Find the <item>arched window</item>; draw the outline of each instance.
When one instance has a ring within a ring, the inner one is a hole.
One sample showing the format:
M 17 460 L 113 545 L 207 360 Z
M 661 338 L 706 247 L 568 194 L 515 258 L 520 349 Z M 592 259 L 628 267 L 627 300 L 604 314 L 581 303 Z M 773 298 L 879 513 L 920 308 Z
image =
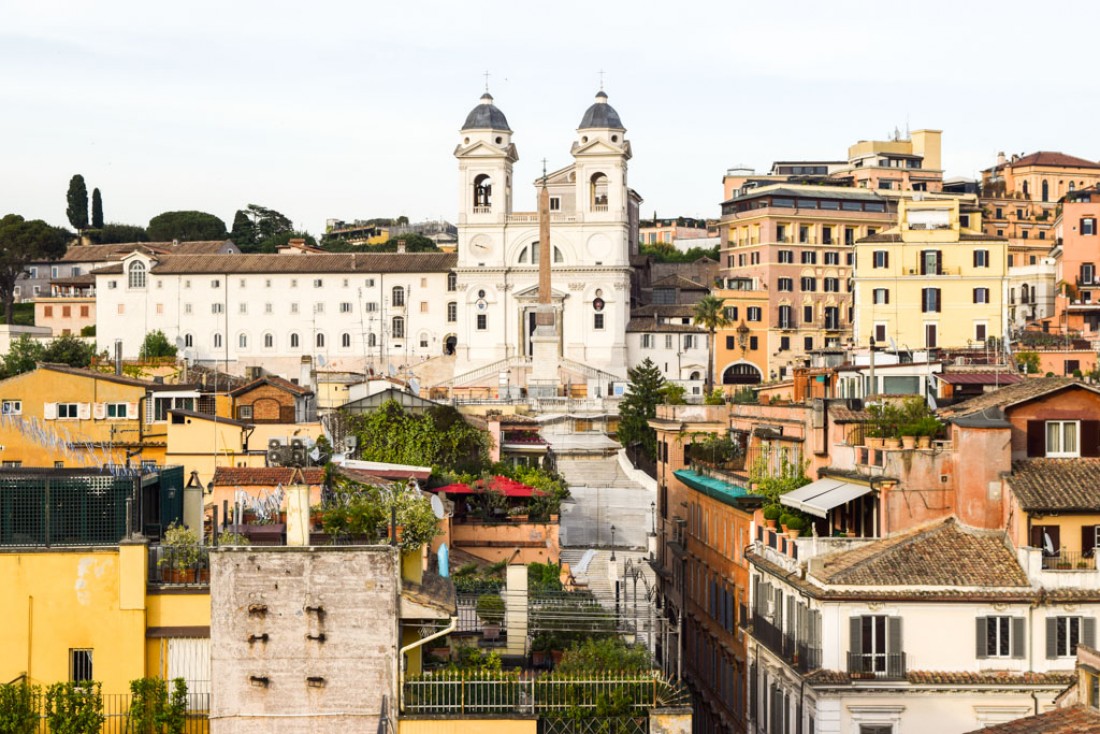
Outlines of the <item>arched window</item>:
M 760 372 L 754 365 L 747 363 L 737 363 L 727 368 L 723 374 L 722 383 L 727 385 L 744 384 L 756 384 L 760 383 L 762 378 Z
M 270 349 L 274 347 L 274 336 L 270 333 L 264 333 L 264 348 Z
M 1076 188 L 1075 183 L 1076 182 L 1070 181 L 1068 185 L 1068 191 L 1070 192 L 1074 192 Z
M 1047 180 L 1043 180 L 1041 184 L 1041 199 L 1044 203 L 1049 201 L 1049 185 Z
M 448 273 L 447 280 L 447 289 L 449 292 L 453 292 L 457 290 L 457 274 L 453 272 Z
M 555 246 L 553 253 L 553 259 L 554 263 L 564 263 L 564 258 L 560 249 Z
M 700 380 L 701 376 L 700 372 L 696 371 L 692 371 L 689 376 L 689 379 L 694 381 L 696 380 Z
M 490 177 L 486 174 L 482 174 L 475 177 L 473 185 L 474 207 L 477 209 L 481 208 L 488 210 L 491 206 L 492 186 Z
M 299 335 L 296 333 L 291 333 L 289 341 L 291 349 L 296 349 L 300 347 Z
M 320 332 L 316 334 L 315 340 L 315 344 L 317 348 L 325 348 L 325 334 Z
M 144 289 L 146 286 L 146 267 L 144 263 L 140 261 L 134 261 L 129 265 L 128 278 L 128 282 L 129 288 L 136 289 Z
M 341 346 L 346 349 L 351 347 L 351 334 L 346 332 L 341 335 Z
M 215 333 L 213 337 L 213 348 L 221 348 L 223 345 L 223 338 L 221 333 Z
M 247 349 L 248 345 L 248 339 L 247 334 L 241 333 L 238 338 L 238 347 L 241 349 Z
M 193 348 L 193 335 L 189 333 L 184 335 L 184 348 Z
M 518 262 L 521 264 L 525 264 L 528 262 L 529 254 L 529 249 L 525 246 L 520 252 Z
M 1024 198 L 1029 198 L 1029 183 L 1025 180 L 1022 185 L 1022 191 Z
M 533 265 L 539 265 L 540 249 L 539 242 L 535 241 L 529 246 L 522 249 L 519 254 L 518 261 L 519 264 L 526 264 L 529 262 Z M 564 257 L 560 248 L 554 245 L 553 252 L 553 263 L 558 264 L 564 263 Z
M 368 347 L 372 348 L 377 346 L 377 335 L 373 332 L 368 334 Z
M 395 339 L 400 339 L 404 338 L 405 330 L 405 322 L 403 317 L 397 316 L 392 319 L 391 336 Z
M 608 203 L 608 180 L 606 175 L 598 171 L 590 177 L 590 199 L 593 209 L 597 211 L 606 211 Z
M 392 298 L 391 303 L 393 307 L 404 307 L 405 303 L 405 292 L 403 287 L 399 286 L 394 286 L 392 290 Z

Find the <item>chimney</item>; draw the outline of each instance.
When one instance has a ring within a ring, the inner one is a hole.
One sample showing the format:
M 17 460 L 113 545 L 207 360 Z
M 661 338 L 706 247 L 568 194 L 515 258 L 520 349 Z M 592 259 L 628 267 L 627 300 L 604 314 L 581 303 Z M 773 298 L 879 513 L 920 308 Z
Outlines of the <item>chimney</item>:
M 303 355 L 301 358 L 299 384 L 301 387 L 312 388 L 312 357 L 308 355 Z
M 406 253 L 406 240 L 400 238 L 397 242 L 397 253 L 404 254 Z
M 302 238 L 297 238 L 293 239 L 290 239 L 288 244 L 292 247 L 303 249 L 306 245 L 306 240 Z
M 1006 157 L 1004 152 L 1000 151 L 997 155 L 997 166 L 1004 165 L 1006 162 Z
M 122 364 L 122 339 L 115 339 L 114 348 L 115 353 L 114 357 L 115 365 L 115 375 L 120 377 L 123 373 Z

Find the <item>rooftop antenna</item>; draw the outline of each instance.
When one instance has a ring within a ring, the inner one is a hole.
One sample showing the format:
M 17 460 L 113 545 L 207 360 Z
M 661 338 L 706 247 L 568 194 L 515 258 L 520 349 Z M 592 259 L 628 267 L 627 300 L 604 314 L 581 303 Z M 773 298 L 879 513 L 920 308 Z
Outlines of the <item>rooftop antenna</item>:
M 490 73 L 487 69 L 483 75 L 485 78 L 485 92 L 488 93 L 489 91 L 489 81 Z

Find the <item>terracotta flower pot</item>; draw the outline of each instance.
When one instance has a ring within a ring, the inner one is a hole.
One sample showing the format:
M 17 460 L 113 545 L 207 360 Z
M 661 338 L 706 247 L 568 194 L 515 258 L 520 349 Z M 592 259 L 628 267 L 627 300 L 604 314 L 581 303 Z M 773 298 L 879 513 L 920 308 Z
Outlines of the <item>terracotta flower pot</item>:
M 900 439 L 896 438 L 886 438 L 884 442 L 883 448 L 888 449 L 896 449 L 900 448 Z
M 765 524 L 768 529 L 772 530 L 776 530 L 776 520 L 772 519 L 765 519 Z
M 918 436 L 917 439 L 917 444 L 918 448 L 925 449 L 931 448 L 931 444 L 932 440 L 931 436 Z
M 786 531 L 791 540 L 797 539 L 800 535 L 801 530 L 795 529 L 790 529 Z
M 902 436 L 901 440 L 903 448 L 908 450 L 915 449 L 917 441 L 917 436 Z

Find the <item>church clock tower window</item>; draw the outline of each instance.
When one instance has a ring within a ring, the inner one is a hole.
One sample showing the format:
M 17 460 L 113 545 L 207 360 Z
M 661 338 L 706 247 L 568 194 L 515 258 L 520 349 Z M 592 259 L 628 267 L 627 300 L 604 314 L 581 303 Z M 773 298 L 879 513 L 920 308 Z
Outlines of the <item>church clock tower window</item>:
M 594 211 L 607 211 L 608 199 L 608 180 L 606 175 L 598 171 L 590 178 L 591 202 Z
M 491 207 L 492 186 L 490 177 L 486 174 L 480 174 L 474 180 L 474 202 L 475 212 L 481 212 L 488 213 Z

